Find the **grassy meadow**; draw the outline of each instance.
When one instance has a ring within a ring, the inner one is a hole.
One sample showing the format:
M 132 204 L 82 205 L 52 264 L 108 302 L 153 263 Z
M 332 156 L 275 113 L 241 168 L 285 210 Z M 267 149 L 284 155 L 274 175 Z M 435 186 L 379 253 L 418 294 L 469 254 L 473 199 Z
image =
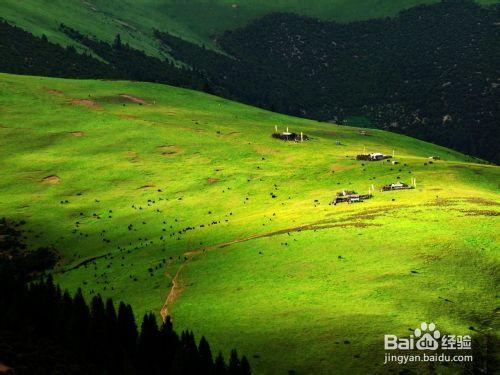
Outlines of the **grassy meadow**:
M 57 282 L 72 291 L 82 287 L 87 297 L 96 293 L 132 304 L 139 317 L 147 311 L 170 313 L 177 329 L 191 328 L 197 336 L 205 335 L 215 350 L 227 351 L 234 347 L 247 356 L 256 374 L 296 373 L 383 373 L 402 370 L 400 365 L 383 365 L 383 334 L 388 333 L 407 335 L 423 321 L 433 321 L 443 333 L 499 336 L 494 327 L 499 258 L 499 168 L 445 148 L 400 135 L 371 129 L 363 136 L 357 128 L 322 123 L 280 115 L 197 92 L 162 85 L 115 81 L 69 80 L 0 74 L 0 215 L 15 220 L 25 220 L 26 240 L 31 247 L 54 246 L 62 257 L 54 272 Z M 357 204 L 329 205 L 335 193 L 344 188 L 366 194 L 372 185 L 376 188 L 373 198 Z M 285 142 L 271 138 L 275 128 L 306 133 L 312 140 L 303 143 Z M 399 163 L 355 161 L 355 156 L 363 151 L 393 154 Z M 400 180 L 408 183 L 416 177 L 417 189 L 382 193 L 379 186 Z M 421 372 L 434 371 L 454 373 L 455 367 L 407 367 Z M 429 155 L 442 158 L 430 163 Z
M 81 1 L 53 0 L 49 1 L 37 0 L 2 0 L 0 17 L 5 19 L 37 35 L 45 34 L 50 40 L 65 45 L 76 44 L 58 30 L 59 24 L 63 23 L 84 33 L 94 35 L 101 40 L 112 41 L 117 33 L 121 34 L 123 40 L 129 43 L 134 47 L 156 56 L 164 54 L 152 34 L 153 28 L 169 32 L 189 41 L 215 48 L 214 37 L 227 30 L 243 26 L 255 19 L 272 12 L 290 12 L 322 19 L 344 22 L 391 16 L 395 15 L 401 10 L 420 4 L 435 3 L 439 0 L 393 0 L 389 1 L 369 0 L 348 1 L 344 0 L 310 0 L 306 2 L 295 0 L 276 0 L 272 1 L 256 0 L 192 0 L 188 1 L 172 0 L 95 0 Z M 479 0 L 478 2 L 486 5 L 495 3 L 499 0 Z

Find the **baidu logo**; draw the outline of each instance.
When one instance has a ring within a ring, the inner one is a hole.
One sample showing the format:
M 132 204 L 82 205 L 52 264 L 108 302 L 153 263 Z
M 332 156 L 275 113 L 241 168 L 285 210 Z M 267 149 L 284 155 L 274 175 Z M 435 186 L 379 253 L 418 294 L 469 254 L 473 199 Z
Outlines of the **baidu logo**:
M 416 339 L 418 339 L 416 343 L 416 348 L 420 350 L 437 350 L 439 346 L 439 342 L 438 340 L 441 336 L 434 323 L 427 324 L 426 322 L 422 322 L 420 328 L 415 329 L 414 334 Z
M 471 350 L 471 337 L 468 335 L 461 336 L 453 335 L 441 335 L 440 331 L 436 329 L 435 323 L 429 323 L 423 322 L 414 330 L 414 334 L 410 335 L 409 337 L 401 338 L 395 335 L 389 334 L 384 335 L 384 348 L 387 350 L 428 350 L 435 351 L 439 349 L 446 350 L 450 349 L 467 350 Z

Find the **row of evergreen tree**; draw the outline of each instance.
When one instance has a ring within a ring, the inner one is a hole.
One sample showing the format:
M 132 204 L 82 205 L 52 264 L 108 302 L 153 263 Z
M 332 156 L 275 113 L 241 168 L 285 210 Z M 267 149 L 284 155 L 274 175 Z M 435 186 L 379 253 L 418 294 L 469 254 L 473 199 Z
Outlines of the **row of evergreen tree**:
M 122 42 L 119 33 L 111 44 L 99 40 L 89 36 L 84 35 L 68 26 L 61 24 L 59 29 L 72 39 L 86 47 L 105 61 L 111 66 L 117 76 L 130 80 L 163 83 L 167 83 L 176 86 L 193 88 L 199 90 L 203 88 L 204 78 L 197 72 L 186 66 L 177 66 L 167 59 L 161 59 L 148 55 L 142 51 L 136 50 L 126 43 Z
M 84 78 L 123 79 L 161 83 L 201 90 L 206 86 L 206 79 L 198 72 L 186 67 L 177 66 L 167 59 L 162 60 L 148 55 L 132 48 L 126 43 L 122 43 L 119 34 L 111 44 L 88 37 L 69 27 L 61 24 L 60 29 L 81 45 L 87 47 L 87 52 L 80 53 L 72 46 L 63 47 L 48 40 L 45 35 L 37 37 L 5 21 L 0 18 L 0 71 L 8 73 L 37 75 L 67 78 Z
M 129 374 L 133 375 L 180 374 L 247 375 L 251 373 L 250 366 L 245 356 L 239 358 L 235 349 L 226 363 L 221 353 L 214 357 L 207 341 L 203 336 L 197 343 L 192 332 L 186 330 L 179 335 L 174 331 L 170 316 L 159 326 L 154 313 L 145 314 L 139 329 L 131 306 L 121 302 L 117 308 L 111 299 L 104 300 L 98 295 L 93 297 L 88 305 L 80 289 L 73 296 L 59 288 L 50 276 L 32 280 L 34 274 L 41 266 L 28 267 L 40 259 L 40 254 L 35 254 L 34 260 L 26 261 L 30 254 L 19 250 L 21 231 L 11 229 L 3 219 L 0 223 L 0 363 L 12 367 L 15 374 Z M 44 259 L 42 265 L 48 264 Z
M 66 48 L 50 42 L 45 36 L 37 37 L 0 19 L 0 71 L 5 73 L 24 74 L 70 78 L 119 78 L 113 68 L 104 62 L 96 59 L 88 53 L 80 54 L 71 46 Z

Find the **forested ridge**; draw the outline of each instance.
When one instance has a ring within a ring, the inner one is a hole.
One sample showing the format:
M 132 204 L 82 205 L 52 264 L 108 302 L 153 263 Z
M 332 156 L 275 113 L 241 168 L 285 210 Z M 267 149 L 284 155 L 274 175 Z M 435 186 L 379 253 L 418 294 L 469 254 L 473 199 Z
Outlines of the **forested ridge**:
M 113 44 L 101 42 L 90 36 L 83 35 L 69 26 L 61 25 L 61 30 L 93 52 L 98 58 L 54 45 L 5 23 L 1 24 L 0 51 L 7 59 L 0 63 L 0 70 L 7 72 L 81 78 L 118 78 L 165 83 L 192 88 L 280 112 L 325 121 L 348 123 L 353 116 L 367 118 L 372 126 L 401 133 L 442 145 L 495 162 L 500 161 L 498 123 L 500 102 L 498 68 L 500 64 L 500 27 L 500 5 L 482 7 L 470 0 L 446 0 L 438 4 L 418 6 L 400 13 L 398 17 L 343 24 L 321 21 L 292 14 L 270 14 L 243 28 L 227 32 L 216 39 L 222 54 L 185 41 L 160 30 L 152 31 L 172 57 L 185 65 L 159 60 L 120 42 L 119 35 Z
M 320 21 L 291 14 L 273 14 L 256 21 L 244 28 L 225 33 L 217 42 L 230 57 L 215 54 L 164 33 L 156 34 L 171 50 L 172 55 L 179 60 L 188 61 L 233 97 L 280 112 L 327 121 L 344 122 L 352 116 L 365 116 L 377 127 L 402 133 L 443 145 L 496 162 L 500 160 L 498 149 L 499 87 L 498 67 L 500 63 L 500 29 L 500 6 L 485 8 L 467 0 L 460 0 L 420 6 L 401 12 L 398 17 L 345 24 Z
M 100 295 L 95 295 L 88 304 L 80 289 L 74 296 L 56 286 L 51 277 L 40 273 L 53 265 L 55 251 L 27 251 L 21 238 L 24 234 L 21 223 L 15 223 L 2 219 L 0 226 L 0 364 L 10 369 L 7 373 L 18 374 L 133 374 L 137 375 L 182 374 L 190 375 L 205 374 L 249 375 L 251 371 L 246 356 L 239 358 L 236 349 L 232 351 L 229 360 L 225 361 L 222 354 L 213 355 L 209 344 L 203 336 L 198 343 L 191 331 L 184 331 L 178 336 L 169 317 L 159 326 L 153 313 L 145 314 L 139 330 L 131 306 L 122 302 L 116 305 L 112 299 L 103 300 Z
M 25 74 L 60 77 L 67 78 L 117 78 L 118 76 L 109 65 L 102 61 L 100 61 L 88 54 L 80 54 L 72 47 L 64 48 L 47 40 L 45 36 L 37 37 L 0 19 L 0 53 L 2 57 L 0 60 L 0 70 L 4 72 L 18 74 Z
M 122 79 L 162 83 L 202 90 L 205 79 L 199 73 L 189 68 L 174 65 L 171 61 L 158 59 L 132 48 L 127 43 L 122 43 L 119 34 L 112 45 L 84 35 L 62 23 L 59 28 L 73 39 L 86 46 L 91 53 L 87 52 L 83 53 L 79 52 L 73 47 L 65 47 L 49 42 L 45 36 L 37 37 L 5 21 L 0 20 L 0 52 L 2 56 L 0 60 L 0 71 L 17 74 L 26 74 L 70 78 L 89 78 Z

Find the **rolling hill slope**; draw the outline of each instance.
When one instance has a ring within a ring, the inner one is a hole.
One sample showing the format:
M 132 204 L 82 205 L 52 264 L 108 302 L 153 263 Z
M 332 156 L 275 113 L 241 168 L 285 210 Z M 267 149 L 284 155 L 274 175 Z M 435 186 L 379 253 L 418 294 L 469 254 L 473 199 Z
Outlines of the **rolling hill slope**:
M 386 2 L 375 0 L 350 1 L 340 0 L 331 1 L 319 0 L 308 1 L 306 6 L 303 1 L 289 0 L 270 1 L 256 0 L 247 1 L 223 0 L 210 1 L 202 0 L 181 1 L 177 0 L 142 0 L 138 1 L 124 0 L 53 1 L 29 0 L 20 1 L 12 0 L 4 0 L 0 6 L 0 17 L 5 19 L 37 35 L 45 34 L 51 40 L 66 46 L 76 44 L 58 30 L 59 24 L 64 23 L 85 34 L 91 34 L 104 41 L 112 41 L 116 34 L 120 33 L 125 41 L 135 48 L 143 50 L 152 55 L 162 55 L 164 52 L 152 35 L 153 28 L 169 32 L 188 41 L 214 47 L 213 37 L 227 30 L 242 26 L 252 20 L 273 12 L 291 12 L 327 20 L 334 20 L 344 22 L 396 15 L 398 11 L 423 3 L 435 3 L 437 0 L 402 0 Z M 498 2 L 497 0 L 479 0 L 480 4 L 490 4 Z
M 400 365 L 383 365 L 383 334 L 390 333 L 405 335 L 423 321 L 434 321 L 442 332 L 473 335 L 476 360 L 472 366 L 485 371 L 491 358 L 480 355 L 497 336 L 492 329 L 498 268 L 499 168 L 442 147 L 387 132 L 332 125 L 280 115 L 196 92 L 160 85 L 119 81 L 69 80 L 0 74 L 0 214 L 12 220 L 25 220 L 24 233 L 32 247 L 54 246 L 63 257 L 55 271 L 56 280 L 71 291 L 81 287 L 87 297 L 97 293 L 131 303 L 137 313 L 151 311 L 172 314 L 177 328 L 192 327 L 197 336 L 205 335 L 218 351 L 234 347 L 248 356 L 256 373 L 313 372 L 375 373 L 401 369 Z M 374 185 L 374 197 L 358 204 L 329 205 L 336 191 L 346 189 L 365 193 Z M 303 143 L 285 142 L 270 137 L 276 126 L 307 134 L 312 139 Z M 393 154 L 400 164 L 354 160 L 364 150 Z M 380 186 L 400 180 L 407 182 L 417 179 L 417 189 L 381 193 Z M 457 371 L 457 367 L 436 366 L 437 371 Z M 424 369 L 417 364 L 407 369 Z M 441 160 L 429 161 L 431 154 Z
M 110 9 L 99 16 L 80 13 L 72 1 L 53 10 L 32 6 L 37 26 L 55 25 L 54 33 L 50 38 L 61 33 L 87 51 L 81 55 L 72 47 L 65 48 L 4 22 L 0 21 L 0 50 L 6 57 L 0 61 L 1 72 L 74 78 L 119 79 L 164 83 L 199 90 L 274 111 L 317 120 L 350 124 L 351 118 L 359 119 L 367 126 L 394 131 L 451 148 L 497 163 L 499 159 L 496 125 L 498 88 L 497 67 L 500 62 L 500 55 L 496 46 L 499 34 L 500 7 L 480 7 L 471 0 L 461 0 L 418 6 L 400 13 L 397 17 L 351 23 L 345 25 L 287 13 L 274 13 L 258 19 L 247 26 L 217 36 L 217 52 L 154 29 L 156 21 L 160 30 L 169 29 L 168 22 L 158 22 L 163 12 L 159 10 L 145 20 L 137 19 L 142 28 L 133 26 L 135 36 L 123 34 L 110 43 L 96 39 L 112 40 L 116 34 L 110 30 L 117 23 L 107 18 L 116 11 L 128 12 L 147 3 L 139 2 L 129 7 L 105 3 Z M 46 19 L 47 15 L 62 18 L 65 25 Z M 13 13 L 17 18 L 27 13 L 24 8 Z M 29 2 L 15 2 L 16 6 L 28 6 Z M 189 31 L 199 34 L 196 27 L 188 26 Z M 132 46 L 147 50 L 148 55 Z M 157 56 L 168 51 L 169 57 Z M 167 14 L 181 15 L 177 10 Z M 291 3 L 288 12 L 296 9 Z

